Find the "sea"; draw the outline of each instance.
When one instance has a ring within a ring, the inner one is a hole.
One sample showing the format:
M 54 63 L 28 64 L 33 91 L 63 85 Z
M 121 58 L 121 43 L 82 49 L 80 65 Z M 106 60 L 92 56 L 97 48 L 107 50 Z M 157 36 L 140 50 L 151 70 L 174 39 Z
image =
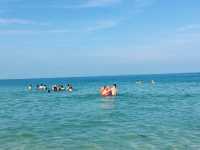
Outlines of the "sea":
M 115 76 L 89 77 L 57 78 L 39 79 L 3 80 L 0 80 L 0 150 L 200 150 L 200 73 L 187 73 L 185 74 L 140 75 Z M 66 85 L 69 83 L 73 85 L 74 91 L 70 93 L 65 91 L 61 92 L 44 92 L 36 90 L 36 85 L 42 83 L 51 86 L 55 84 L 61 84 Z M 105 85 L 111 85 L 117 83 L 118 91 L 118 96 L 114 97 L 102 97 L 99 93 L 99 88 Z M 33 85 L 32 91 L 26 90 L 29 84 Z M 151 84 L 151 80 L 155 80 L 155 84 Z M 135 83 L 138 81 L 144 81 L 140 83 Z

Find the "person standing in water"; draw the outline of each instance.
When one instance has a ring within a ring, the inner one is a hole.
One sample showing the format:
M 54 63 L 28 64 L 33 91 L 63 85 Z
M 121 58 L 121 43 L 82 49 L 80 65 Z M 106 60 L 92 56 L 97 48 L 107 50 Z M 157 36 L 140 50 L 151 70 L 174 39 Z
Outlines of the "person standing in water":
M 112 96 L 117 96 L 117 85 L 115 84 L 113 84 L 113 87 L 112 85 L 111 90 Z

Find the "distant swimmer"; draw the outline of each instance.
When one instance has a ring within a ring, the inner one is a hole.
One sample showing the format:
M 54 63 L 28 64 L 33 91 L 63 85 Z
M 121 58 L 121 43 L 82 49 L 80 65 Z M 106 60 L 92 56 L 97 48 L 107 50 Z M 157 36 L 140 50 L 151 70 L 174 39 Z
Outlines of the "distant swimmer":
M 60 85 L 60 91 L 64 91 L 65 89 L 63 85 Z
M 54 92 L 58 90 L 57 87 L 57 85 L 53 85 L 52 88 L 52 89 Z
M 73 88 L 71 84 L 68 84 L 66 89 L 68 92 L 72 92 L 73 90 Z
M 37 85 L 37 90 L 42 91 L 46 91 L 48 89 L 47 85 L 41 84 L 39 85 Z
M 65 90 L 64 86 L 59 84 L 55 84 L 57 85 L 53 85 L 52 88 L 52 89 L 54 92 L 63 91 Z
M 145 82 L 143 80 L 140 80 L 136 81 L 136 84 L 143 84 Z
M 155 84 L 155 81 L 153 80 L 151 80 L 151 84 Z
M 29 84 L 27 89 L 30 91 L 32 90 L 32 86 L 33 85 Z

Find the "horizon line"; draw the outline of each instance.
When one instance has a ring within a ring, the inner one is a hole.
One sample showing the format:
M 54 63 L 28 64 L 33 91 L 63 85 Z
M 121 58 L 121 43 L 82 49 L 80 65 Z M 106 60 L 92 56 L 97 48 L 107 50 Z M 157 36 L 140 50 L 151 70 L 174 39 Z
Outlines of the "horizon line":
M 116 76 L 114 77 L 123 76 L 137 76 L 152 75 L 166 75 L 181 74 L 199 74 L 200 72 L 172 72 L 170 73 L 145 73 L 139 74 L 141 73 L 136 74 L 138 73 L 134 74 L 120 74 L 116 75 L 118 74 L 102 75 L 79 75 L 75 76 L 77 75 L 72 76 L 60 77 L 62 76 L 58 77 L 40 77 L 42 78 L 38 77 L 24 78 L 3 78 L 1 79 L 0 77 L 0 81 L 7 80 L 33 80 L 48 79 L 56 79 L 61 78 L 59 79 L 66 78 L 88 78 L 92 77 L 90 78 L 95 77 L 93 78 L 98 77 L 111 77 Z

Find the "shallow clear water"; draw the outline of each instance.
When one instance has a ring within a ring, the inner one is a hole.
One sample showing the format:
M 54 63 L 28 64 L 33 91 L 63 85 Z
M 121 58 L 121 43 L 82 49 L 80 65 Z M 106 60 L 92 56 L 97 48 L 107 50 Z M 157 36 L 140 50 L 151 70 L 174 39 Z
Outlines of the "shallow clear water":
M 102 77 L 46 79 L 30 80 L 4 80 L 0 81 L 0 149 L 5 150 L 67 150 L 128 150 L 137 149 L 154 150 L 167 149 L 165 150 L 178 149 L 182 150 L 187 149 L 195 150 L 200 149 L 200 74 L 176 74 L 172 75 L 156 75 L 134 76 Z M 29 93 L 24 87 L 30 83 L 34 85 L 38 83 L 46 83 L 50 85 L 57 83 L 61 83 L 65 84 L 71 82 L 76 90 L 72 93 L 63 92 L 55 93 L 38 92 L 34 90 Z M 111 98 L 104 98 L 99 95 L 98 91 L 100 87 L 106 84 L 112 84 L 116 82 L 119 87 L 119 96 Z M 139 85 L 135 84 L 136 80 L 144 80 L 144 84 Z M 155 85 L 149 84 L 152 79 L 156 81 Z

